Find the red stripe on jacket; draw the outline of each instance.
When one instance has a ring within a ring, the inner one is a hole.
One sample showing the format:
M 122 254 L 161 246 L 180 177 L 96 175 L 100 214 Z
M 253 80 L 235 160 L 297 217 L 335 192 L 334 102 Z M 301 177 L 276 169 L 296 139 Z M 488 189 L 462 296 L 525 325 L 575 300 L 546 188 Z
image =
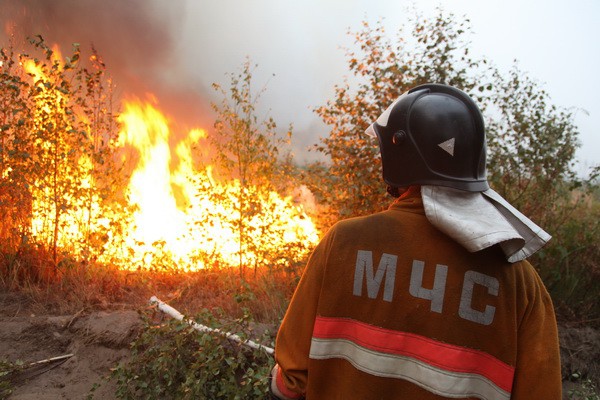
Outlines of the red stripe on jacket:
M 409 333 L 380 328 L 354 320 L 343 318 L 334 318 L 317 316 L 312 337 L 322 339 L 343 339 L 351 341 L 361 346 L 375 351 L 394 355 L 407 356 L 420 360 L 428 364 L 448 371 L 475 374 L 485 377 L 502 389 L 510 393 L 512 387 L 514 372 L 514 368 L 492 356 L 484 352 L 472 349 L 440 342 L 426 337 Z

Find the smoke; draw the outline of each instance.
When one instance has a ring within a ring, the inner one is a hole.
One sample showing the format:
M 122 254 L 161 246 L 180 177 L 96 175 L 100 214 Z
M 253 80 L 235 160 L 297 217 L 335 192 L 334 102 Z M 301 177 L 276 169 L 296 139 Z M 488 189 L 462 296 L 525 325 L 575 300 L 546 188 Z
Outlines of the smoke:
M 268 86 L 261 100 L 261 115 L 269 113 L 282 129 L 293 122 L 296 149 L 299 154 L 328 131 L 312 110 L 335 96 L 333 85 L 341 83 L 348 72 L 341 47 L 352 47 L 354 39 L 346 34 L 349 29 L 357 31 L 365 18 L 373 22 L 384 17 L 390 36 L 407 21 L 406 5 L 411 0 L 306 0 L 300 1 L 262 0 L 0 0 L 0 46 L 5 47 L 12 35 L 15 45 L 23 44 L 26 37 L 41 34 L 49 44 L 58 43 L 66 54 L 74 41 L 80 43 L 84 52 L 93 44 L 103 58 L 118 87 L 117 95 L 132 94 L 143 98 L 146 91 L 155 94 L 161 109 L 185 126 L 211 127 L 213 117 L 208 103 L 220 100 L 211 88 L 213 81 L 228 86 L 227 73 L 237 73 L 246 57 L 260 64 L 252 77 L 257 89 Z M 498 2 L 455 1 L 444 9 L 472 20 L 475 34 L 471 53 L 486 55 L 494 62 L 507 68 L 516 60 L 521 60 L 521 67 L 548 84 L 548 90 L 566 107 L 573 105 L 588 110 L 577 115 L 582 133 L 582 158 L 591 162 L 598 159 L 598 103 L 595 96 L 600 80 L 590 78 L 599 64 L 598 51 L 593 51 L 592 38 L 598 37 L 599 25 L 592 20 L 598 13 L 597 2 L 564 5 L 557 0 L 552 1 L 555 7 L 546 7 L 535 25 L 531 23 L 531 3 L 514 0 Z M 437 14 L 438 0 L 422 0 L 417 3 L 430 15 Z M 506 18 L 512 18 L 514 29 L 505 30 Z
M 259 119 L 273 116 L 282 132 L 293 123 L 293 150 L 299 161 L 315 158 L 316 154 L 307 152 L 325 128 L 312 110 L 333 92 L 333 80 L 340 79 L 336 70 L 337 56 L 322 40 L 329 36 L 337 47 L 345 36 L 345 26 L 325 17 L 344 2 L 337 0 L 324 4 L 316 0 L 309 1 L 302 6 L 293 3 L 264 0 L 248 3 L 235 0 L 223 0 L 219 2 L 177 0 L 0 0 L 0 47 L 6 47 L 11 40 L 17 51 L 28 51 L 27 38 L 40 34 L 48 45 L 58 44 L 66 57 L 76 41 L 85 55 L 94 47 L 102 58 L 117 87 L 116 98 L 134 96 L 145 99 L 146 93 L 152 93 L 159 102 L 159 106 L 182 130 L 197 126 L 211 131 L 214 115 L 210 107 L 211 101 L 220 102 L 219 96 L 210 85 L 216 81 L 227 88 L 231 80 L 227 74 L 238 74 L 247 58 L 258 66 L 253 71 L 253 90 L 259 91 L 264 88 L 257 109 Z M 304 23 L 308 20 L 313 21 L 310 27 Z
M 258 119 L 274 117 L 282 133 L 293 123 L 293 151 L 299 161 L 318 158 L 315 152 L 309 153 L 305 150 L 317 142 L 325 127 L 313 110 L 333 95 L 333 82 L 340 82 L 343 53 L 339 47 L 348 39 L 346 31 L 352 21 L 349 14 L 362 0 L 332 0 L 324 3 L 318 0 L 308 0 L 302 3 L 265 0 L 246 2 L 235 0 L 222 0 L 218 2 L 189 0 L 0 0 L 0 46 L 6 47 L 11 39 L 18 50 L 25 50 L 26 38 L 40 34 L 49 45 L 58 44 L 67 56 L 73 42 L 78 42 L 84 55 L 93 46 L 102 58 L 117 87 L 116 96 L 136 96 L 144 99 L 147 92 L 154 94 L 162 110 L 183 128 L 198 127 L 211 131 L 214 115 L 210 108 L 211 101 L 220 102 L 220 96 L 210 85 L 215 82 L 228 89 L 230 82 L 229 74 L 238 74 L 247 58 L 258 66 L 252 71 L 253 91 L 262 91 L 257 107 Z M 355 16 L 357 24 L 361 17 Z
M 144 98 L 149 93 L 155 94 L 161 108 L 184 126 L 190 126 L 207 120 L 209 105 L 206 94 L 199 92 L 198 88 L 189 84 L 193 77 L 187 75 L 177 51 L 177 45 L 181 30 L 186 5 L 184 0 L 98 0 L 0 0 L 0 21 L 2 29 L 0 33 L 0 45 L 5 48 L 11 40 L 17 51 L 25 51 L 26 38 L 41 35 L 48 45 L 58 44 L 66 56 L 69 52 L 73 43 L 79 43 L 83 53 L 88 55 L 92 46 L 98 51 L 115 83 L 118 96 L 126 95 Z

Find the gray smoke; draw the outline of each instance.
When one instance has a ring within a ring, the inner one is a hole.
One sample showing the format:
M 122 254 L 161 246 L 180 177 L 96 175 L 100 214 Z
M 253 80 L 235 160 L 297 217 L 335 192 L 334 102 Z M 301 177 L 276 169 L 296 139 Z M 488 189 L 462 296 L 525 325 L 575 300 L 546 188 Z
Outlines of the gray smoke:
M 191 125 L 203 120 L 209 109 L 206 93 L 199 93 L 199 88 L 189 84 L 192 78 L 185 75 L 181 61 L 177 56 L 177 42 L 185 10 L 184 0 L 32 0 L 0 0 L 0 20 L 1 24 L 0 45 L 5 48 L 11 39 L 17 51 L 29 50 L 25 45 L 27 37 L 41 35 L 48 45 L 58 44 L 65 56 L 69 54 L 73 43 L 79 43 L 83 53 L 88 55 L 92 46 L 98 51 L 117 86 L 117 95 L 133 95 L 143 98 L 148 91 L 155 94 L 162 109 L 183 125 Z

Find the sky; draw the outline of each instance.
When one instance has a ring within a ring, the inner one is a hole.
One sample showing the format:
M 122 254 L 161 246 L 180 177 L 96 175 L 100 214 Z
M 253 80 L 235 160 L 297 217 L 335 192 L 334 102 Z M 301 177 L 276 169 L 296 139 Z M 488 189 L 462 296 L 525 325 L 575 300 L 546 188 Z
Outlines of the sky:
M 124 95 L 152 92 L 176 119 L 197 117 L 204 122 L 210 114 L 209 102 L 221 99 L 210 86 L 215 82 L 227 87 L 229 82 L 228 74 L 239 72 L 247 57 L 257 66 L 253 74 L 253 86 L 267 88 L 261 98 L 261 111 L 273 117 L 283 130 L 292 122 L 294 129 L 294 143 L 299 161 L 315 159 L 315 154 L 304 151 L 328 131 L 313 110 L 333 97 L 334 89 L 348 73 L 344 48 L 354 45 L 348 31 L 359 31 L 362 20 L 373 24 L 381 20 L 392 39 L 410 15 L 406 7 L 414 7 L 426 16 L 433 16 L 438 5 L 446 12 L 471 21 L 472 33 L 469 38 L 473 55 L 486 57 L 503 71 L 508 71 L 516 60 L 518 67 L 542 85 L 556 105 L 574 110 L 582 146 L 577 155 L 580 172 L 600 162 L 600 83 L 597 77 L 600 65 L 600 0 L 486 0 L 409 1 L 405 0 L 218 0 L 0 0 L 0 20 L 4 28 L 0 35 L 0 44 L 4 47 L 10 33 L 15 37 L 40 33 L 50 42 L 66 43 L 79 42 L 84 50 L 91 43 L 98 49 Z

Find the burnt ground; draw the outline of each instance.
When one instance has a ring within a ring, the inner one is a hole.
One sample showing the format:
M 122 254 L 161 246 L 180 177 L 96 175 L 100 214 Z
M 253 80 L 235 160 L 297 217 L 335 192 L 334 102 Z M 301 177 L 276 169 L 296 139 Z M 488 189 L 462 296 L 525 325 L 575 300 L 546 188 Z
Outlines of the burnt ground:
M 14 392 L 7 398 L 13 400 L 76 399 L 115 399 L 116 383 L 107 379 L 111 369 L 129 356 L 129 344 L 143 325 L 135 308 L 92 311 L 83 310 L 72 315 L 51 315 L 46 312 L 36 313 L 21 296 L 13 293 L 0 293 L 0 360 L 22 361 L 25 365 L 58 356 L 73 354 L 67 359 L 30 366 L 10 376 Z M 600 394 L 600 331 L 587 327 L 560 327 L 561 355 L 563 363 L 564 389 L 563 399 L 596 399 L 590 389 L 594 383 L 596 395 Z M 577 372 L 580 378 L 572 377 Z

